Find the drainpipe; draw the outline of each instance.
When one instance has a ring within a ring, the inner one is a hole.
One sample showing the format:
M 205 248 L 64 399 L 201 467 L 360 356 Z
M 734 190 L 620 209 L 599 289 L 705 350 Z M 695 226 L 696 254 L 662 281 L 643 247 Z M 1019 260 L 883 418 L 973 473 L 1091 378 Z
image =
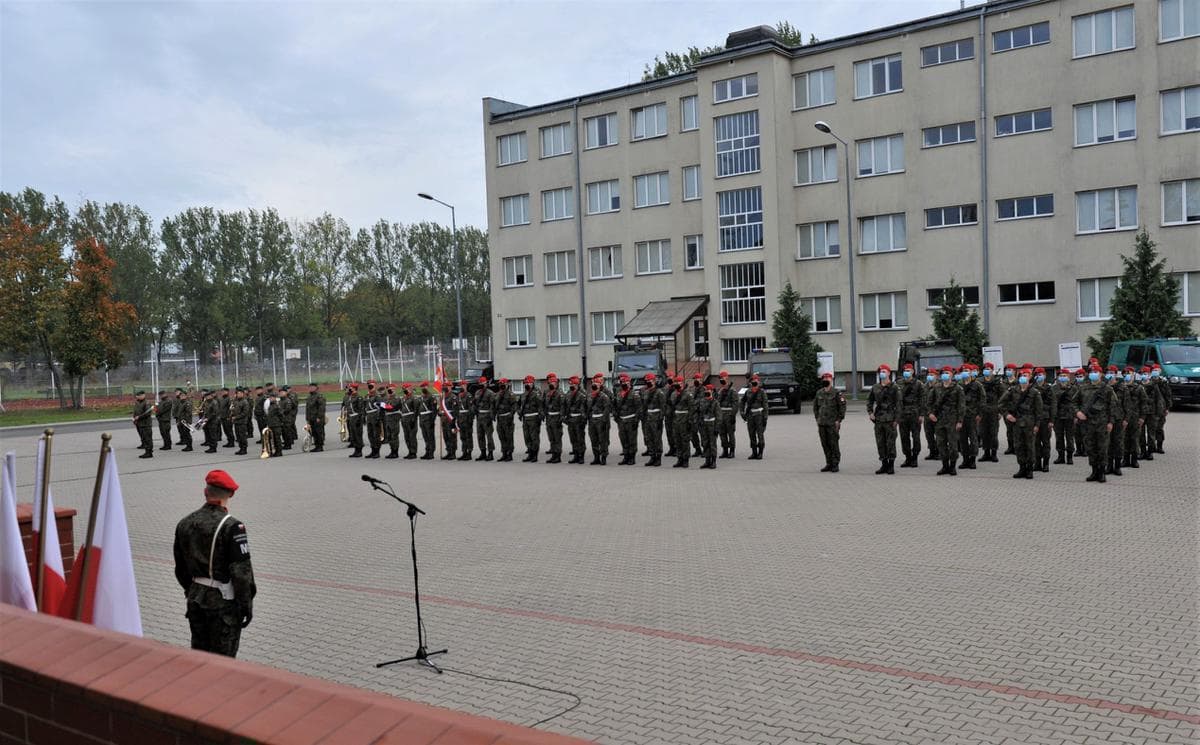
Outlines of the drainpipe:
M 577 97 L 572 104 L 573 122 L 573 144 L 575 175 L 575 219 L 577 243 L 577 280 L 579 288 L 579 321 L 581 368 L 581 379 L 586 381 L 588 377 L 588 347 L 590 335 L 586 310 L 586 294 L 584 269 L 587 265 L 585 261 L 582 218 L 581 152 L 582 148 L 579 142 L 579 101 Z
M 990 286 L 989 243 L 990 227 L 989 216 L 988 165 L 988 124 L 986 63 L 987 59 L 986 6 L 981 6 L 979 10 L 979 47 L 978 51 L 980 63 L 979 86 L 980 109 L 979 126 L 977 133 L 980 145 L 980 177 L 981 201 L 979 212 L 982 229 L 982 288 L 981 297 L 983 330 L 986 337 L 990 332 Z

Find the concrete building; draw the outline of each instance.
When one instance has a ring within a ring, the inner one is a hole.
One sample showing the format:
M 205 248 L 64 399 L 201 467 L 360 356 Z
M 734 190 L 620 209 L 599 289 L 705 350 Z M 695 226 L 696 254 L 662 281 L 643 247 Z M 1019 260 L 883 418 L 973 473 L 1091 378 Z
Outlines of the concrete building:
M 932 334 L 931 312 L 952 277 L 977 307 L 994 344 L 1003 346 L 1006 359 L 1057 365 L 1059 342 L 1080 341 L 1097 332 L 1136 231 L 1145 227 L 1184 286 L 1183 309 L 1197 327 L 1200 316 L 1200 0 L 997 0 L 982 5 L 799 48 L 783 47 L 767 27 L 730 34 L 725 51 L 705 58 L 693 72 L 530 107 L 490 98 L 483 101 L 496 372 L 507 377 L 608 370 L 615 334 L 651 301 L 693 297 L 708 299 L 677 333 L 680 368 L 743 373 L 749 349 L 771 343 L 770 318 L 787 281 L 804 297 L 818 343 L 834 354 L 839 385 L 848 385 L 855 343 L 860 384 L 870 384 L 877 363 L 895 363 L 898 343 Z

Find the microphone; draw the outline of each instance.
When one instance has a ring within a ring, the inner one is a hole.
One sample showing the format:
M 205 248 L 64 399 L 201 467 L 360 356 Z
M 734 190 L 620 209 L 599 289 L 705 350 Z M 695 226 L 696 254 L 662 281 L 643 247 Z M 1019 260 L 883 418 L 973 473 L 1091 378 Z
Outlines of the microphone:
M 364 473 L 361 477 L 362 481 L 373 484 L 387 483 L 381 480 L 370 476 Z

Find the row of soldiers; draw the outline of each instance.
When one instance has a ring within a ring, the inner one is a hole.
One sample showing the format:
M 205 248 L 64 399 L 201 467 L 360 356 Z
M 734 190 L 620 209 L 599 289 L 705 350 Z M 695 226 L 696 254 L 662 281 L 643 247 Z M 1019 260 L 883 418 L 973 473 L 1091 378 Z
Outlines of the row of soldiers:
M 525 376 L 522 394 L 515 394 L 507 378 L 499 378 L 496 391 L 482 377 L 473 388 L 462 380 L 455 381 L 444 395 L 438 396 L 428 381 L 412 384 L 382 386 L 368 380 L 365 397 L 358 383 L 348 384 L 342 404 L 352 457 L 380 458 L 383 445 L 390 447 L 386 458 L 398 458 L 401 432 L 407 448 L 405 459 L 418 458 L 418 432 L 425 446 L 421 459 L 434 459 L 435 427 L 439 422 L 445 451 L 441 459 L 470 461 L 477 442 L 479 453 L 476 461 L 495 461 L 495 441 L 498 434 L 501 462 L 514 459 L 516 423 L 519 419 L 525 447 L 524 463 L 538 461 L 543 425 L 549 445 L 549 463 L 562 463 L 564 429 L 570 453 L 568 463 L 583 464 L 590 439 L 593 465 L 607 465 L 612 425 L 616 425 L 621 452 L 620 465 L 636 465 L 639 428 L 645 445 L 646 466 L 661 466 L 663 457 L 676 457 L 674 467 L 687 468 L 691 457 L 704 457 L 702 468 L 714 469 L 718 458 L 735 458 L 737 416 L 745 420 L 750 439 L 751 459 L 763 458 L 768 408 L 766 395 L 757 376 L 751 376 L 749 390 L 740 396 L 723 370 L 718 385 L 706 384 L 698 373 L 688 387 L 682 376 L 669 374 L 661 387 L 656 374 L 646 373 L 638 390 L 628 374 L 619 375 L 616 389 L 609 388 L 598 372 L 585 387 L 578 375 L 567 378 L 565 391 L 557 375 L 549 372 L 541 388 L 532 376 Z M 663 433 L 668 447 L 664 454 Z

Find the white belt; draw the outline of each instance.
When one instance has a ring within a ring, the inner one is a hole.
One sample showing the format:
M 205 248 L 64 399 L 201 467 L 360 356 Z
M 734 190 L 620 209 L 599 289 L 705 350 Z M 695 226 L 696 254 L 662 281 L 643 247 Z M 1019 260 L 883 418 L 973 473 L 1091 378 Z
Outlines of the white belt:
M 720 407 L 721 412 L 722 411 L 732 411 L 735 410 L 731 407 Z
M 660 413 L 661 409 L 656 408 L 654 409 L 648 409 L 647 408 L 646 413 Z
M 478 413 L 491 413 L 491 410 L 489 409 L 482 409 L 478 410 Z
M 558 417 L 562 415 L 561 412 L 548 412 L 547 415 L 549 417 Z
M 409 412 L 403 413 L 402 411 L 401 416 L 404 417 L 410 417 L 416 414 L 414 413 L 416 412 Z
M 604 414 L 595 414 L 590 416 L 592 417 L 590 418 L 604 418 L 608 415 Z
M 635 414 L 631 414 L 633 415 L 622 415 L 621 418 L 623 420 L 635 418 L 639 415 Z
M 524 419 L 529 418 L 539 418 L 541 414 L 533 413 L 531 414 L 523 414 L 520 416 Z
M 228 582 L 220 582 L 212 579 L 200 577 L 194 577 L 192 581 L 196 584 L 214 588 L 219 590 L 224 600 L 233 600 L 235 597 L 232 583 Z
M 689 413 L 689 410 L 683 409 L 678 409 L 674 412 L 677 414 L 682 414 Z
M 715 417 L 706 417 L 705 416 L 704 421 L 708 422 L 712 422 L 715 421 Z
M 573 418 L 578 418 L 584 416 L 582 413 L 571 413 L 569 416 Z
M 760 408 L 754 408 L 750 409 L 750 412 L 759 412 L 763 411 L 763 408 L 759 407 Z
M 459 412 L 461 414 L 465 414 L 469 413 L 470 410 L 468 409 L 460 409 Z

